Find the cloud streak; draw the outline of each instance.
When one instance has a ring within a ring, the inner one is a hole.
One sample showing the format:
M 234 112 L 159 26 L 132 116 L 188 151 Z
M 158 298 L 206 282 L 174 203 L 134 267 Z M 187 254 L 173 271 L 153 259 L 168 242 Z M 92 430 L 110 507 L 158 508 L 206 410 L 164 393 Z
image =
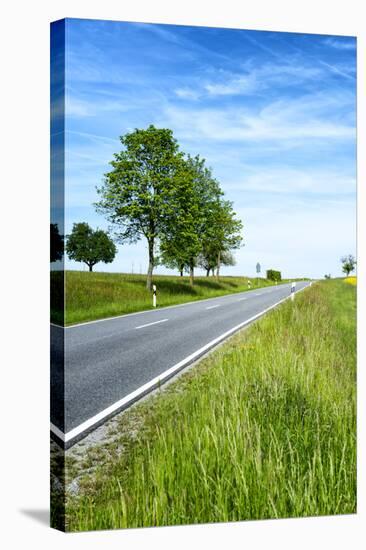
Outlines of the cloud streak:
M 338 120 L 338 117 L 325 116 L 321 113 L 323 98 L 304 97 L 293 101 L 279 100 L 260 108 L 250 110 L 242 107 L 209 108 L 205 107 L 200 108 L 168 106 L 159 120 L 159 125 L 171 127 L 183 138 L 194 141 L 206 140 L 224 142 L 254 142 L 271 141 L 275 145 L 280 146 L 281 142 L 287 142 L 292 141 L 294 146 L 313 139 L 330 140 L 350 140 L 355 139 L 355 127 L 347 121 Z M 325 108 L 329 108 L 328 103 Z
M 339 37 L 337 38 L 329 38 L 324 41 L 324 44 L 333 48 L 340 50 L 347 50 L 354 51 L 356 48 L 356 38 L 352 37 Z

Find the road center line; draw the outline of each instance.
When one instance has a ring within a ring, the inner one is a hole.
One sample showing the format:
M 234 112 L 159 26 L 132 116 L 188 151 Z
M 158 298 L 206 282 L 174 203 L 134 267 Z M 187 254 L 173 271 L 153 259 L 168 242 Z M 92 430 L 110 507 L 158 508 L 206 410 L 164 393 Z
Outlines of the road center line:
M 135 329 L 140 329 L 154 325 L 168 321 L 168 319 L 163 319 L 158 321 L 146 324 L 135 327 Z
M 206 310 L 209 310 L 215 308 L 220 307 L 221 304 L 217 304 L 212 306 L 206 307 Z

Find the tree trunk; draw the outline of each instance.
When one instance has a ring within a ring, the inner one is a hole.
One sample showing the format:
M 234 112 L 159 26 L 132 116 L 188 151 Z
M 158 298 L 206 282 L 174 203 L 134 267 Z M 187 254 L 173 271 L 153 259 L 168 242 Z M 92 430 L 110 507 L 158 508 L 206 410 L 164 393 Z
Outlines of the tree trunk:
M 151 291 L 152 285 L 152 278 L 154 263 L 154 245 L 153 241 L 148 241 L 149 262 L 147 276 L 146 286 L 147 290 Z
M 179 269 L 180 275 L 182 277 L 183 277 L 184 265 L 181 265 Z
M 88 264 L 89 270 L 89 272 L 92 272 L 93 270 L 93 265 L 92 264 Z
M 217 281 L 219 281 L 219 275 L 221 259 L 221 251 L 219 251 L 218 254 L 217 260 L 216 277 Z
M 210 268 L 206 269 L 206 276 L 208 277 L 210 272 Z
M 194 265 L 192 261 L 190 264 L 190 285 L 193 286 L 194 284 Z

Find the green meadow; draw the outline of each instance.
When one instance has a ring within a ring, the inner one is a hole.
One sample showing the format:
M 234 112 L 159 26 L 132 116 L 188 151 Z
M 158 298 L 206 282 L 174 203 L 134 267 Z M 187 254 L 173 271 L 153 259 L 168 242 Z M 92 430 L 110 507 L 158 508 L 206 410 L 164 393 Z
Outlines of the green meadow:
M 69 481 L 78 476 L 79 491 L 67 499 L 67 529 L 71 531 L 311 516 L 354 513 L 356 509 L 356 288 L 338 279 L 314 284 L 296 297 L 294 302 L 287 301 L 245 330 L 241 331 L 167 386 L 120 416 L 114 428 L 114 440 L 88 449 L 77 469 L 73 461 L 67 463 Z M 239 282 L 233 278 L 231 286 L 211 288 L 212 293 L 241 288 Z M 210 291 L 197 281 L 196 292 Z M 95 273 L 95 288 L 102 284 Z M 138 287 L 131 278 L 132 289 Z M 165 291 L 169 301 L 169 284 Z
M 146 275 L 91 272 L 67 271 L 65 277 L 66 309 L 65 320 L 66 324 L 70 324 L 152 309 L 152 293 L 145 288 L 146 280 Z M 189 277 L 157 275 L 152 278 L 154 283 L 157 287 L 157 303 L 158 307 L 174 305 L 197 300 L 211 298 L 227 294 L 249 290 L 248 279 L 251 284 L 251 288 L 257 288 L 273 284 L 274 283 L 262 278 L 234 277 L 220 277 L 219 282 L 213 277 L 196 277 L 194 286 L 189 285 Z M 52 318 L 53 322 L 62 324 L 62 320 L 54 307 Z M 52 295 L 55 304 L 57 304 L 57 285 L 54 283 Z M 51 284 L 56 281 L 57 273 L 51 273 Z M 61 306 L 58 311 L 62 311 Z

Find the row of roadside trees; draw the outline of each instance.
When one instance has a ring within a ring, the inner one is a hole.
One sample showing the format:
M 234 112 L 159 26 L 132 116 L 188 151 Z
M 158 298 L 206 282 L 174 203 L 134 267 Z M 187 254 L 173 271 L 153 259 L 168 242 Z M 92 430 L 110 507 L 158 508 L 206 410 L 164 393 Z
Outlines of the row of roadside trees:
M 136 129 L 120 138 L 124 150 L 115 154 L 111 164 L 112 170 L 106 174 L 102 185 L 97 189 L 100 199 L 95 205 L 98 212 L 103 214 L 111 224 L 116 241 L 122 243 L 135 243 L 143 238 L 146 242 L 148 251 L 148 269 L 146 286 L 150 291 L 154 266 L 161 263 L 180 272 L 188 272 L 193 286 L 195 266 L 205 267 L 207 275 L 215 269 L 218 278 L 222 263 L 233 263 L 232 251 L 242 245 L 242 223 L 236 216 L 231 202 L 225 199 L 222 189 L 203 159 L 198 155 L 193 157 L 182 152 L 170 129 L 158 129 L 151 125 L 146 129 Z

